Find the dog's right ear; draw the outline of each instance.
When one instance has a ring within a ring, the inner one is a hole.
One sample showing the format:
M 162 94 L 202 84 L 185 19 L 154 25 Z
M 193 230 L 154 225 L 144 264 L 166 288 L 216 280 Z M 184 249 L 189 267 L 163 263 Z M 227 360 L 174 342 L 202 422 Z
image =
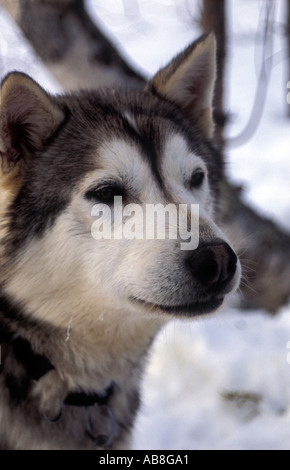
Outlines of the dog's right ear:
M 36 151 L 41 150 L 47 141 L 57 129 L 65 118 L 64 113 L 47 93 L 33 80 L 28 75 L 18 72 L 13 72 L 6 76 L 1 87 L 0 116 L 0 151 L 1 169 L 3 174 L 19 172 L 30 160 Z
M 212 113 L 212 106 L 216 73 L 216 43 L 214 34 L 209 34 L 201 37 L 173 59 L 170 63 L 158 72 L 147 85 L 147 89 L 160 96 L 174 103 L 182 110 L 184 114 L 195 127 L 197 126 L 206 138 L 211 138 L 213 134 L 214 125 Z

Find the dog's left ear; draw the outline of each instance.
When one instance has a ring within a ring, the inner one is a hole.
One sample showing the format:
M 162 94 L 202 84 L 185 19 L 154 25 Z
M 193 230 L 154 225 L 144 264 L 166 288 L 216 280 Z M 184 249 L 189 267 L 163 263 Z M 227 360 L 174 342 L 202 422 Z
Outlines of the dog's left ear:
M 1 90 L 0 113 L 0 157 L 2 173 L 9 173 L 13 170 L 21 169 L 25 167 L 33 157 L 36 151 L 41 150 L 47 141 L 59 127 L 65 116 L 63 112 L 55 102 L 51 96 L 32 79 L 28 75 L 18 72 L 13 72 L 8 75 L 2 83 Z
M 213 133 L 214 126 L 212 114 L 212 106 L 214 87 L 216 76 L 216 42 L 213 34 L 203 36 L 188 47 L 185 51 L 181 53 L 164 68 L 159 71 L 148 84 L 147 87 L 159 95 L 171 101 L 180 106 L 185 114 L 195 126 L 199 128 L 207 138 L 211 138 Z

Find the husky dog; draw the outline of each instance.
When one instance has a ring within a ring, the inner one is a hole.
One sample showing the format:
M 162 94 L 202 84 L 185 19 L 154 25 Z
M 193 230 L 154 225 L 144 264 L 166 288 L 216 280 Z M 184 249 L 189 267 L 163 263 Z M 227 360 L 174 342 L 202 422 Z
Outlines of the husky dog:
M 240 263 L 225 236 L 214 221 L 218 189 L 223 173 L 219 157 L 212 143 L 213 126 L 212 101 L 215 79 L 215 40 L 213 35 L 202 36 L 155 75 L 142 91 L 117 90 L 87 91 L 52 97 L 30 77 L 20 72 L 12 72 L 2 81 L 0 117 L 0 211 L 1 217 L 0 270 L 0 448 L 8 449 L 128 449 L 134 420 L 139 404 L 139 388 L 148 350 L 160 328 L 173 318 L 191 318 L 217 311 L 226 296 L 237 288 L 240 280 Z M 189 218 L 192 203 L 199 206 L 199 244 L 195 249 L 180 250 L 180 239 L 148 239 L 117 237 L 95 239 L 92 235 L 93 208 L 106 205 L 115 219 L 113 203 L 118 196 L 124 205 L 137 204 L 143 209 L 149 204 L 187 205 Z

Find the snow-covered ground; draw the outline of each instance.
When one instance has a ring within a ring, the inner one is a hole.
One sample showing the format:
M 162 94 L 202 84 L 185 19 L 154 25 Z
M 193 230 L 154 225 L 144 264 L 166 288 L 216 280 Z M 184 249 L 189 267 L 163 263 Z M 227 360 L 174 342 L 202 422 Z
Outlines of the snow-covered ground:
M 244 312 L 229 305 L 215 316 L 193 322 L 173 321 L 158 337 L 151 353 L 143 386 L 143 405 L 137 420 L 134 441 L 134 449 L 290 449 L 290 305 L 282 309 L 274 318 L 261 311 Z M 288 77 L 284 62 L 279 62 L 272 71 L 264 112 L 259 128 L 250 141 L 239 147 L 229 147 L 227 153 L 229 177 L 245 186 L 245 198 L 260 211 L 269 215 L 286 228 L 290 229 L 290 193 L 289 189 L 290 167 L 290 121 L 286 119 Z M 198 25 L 195 20 L 199 2 L 181 0 L 88 0 L 90 11 L 101 19 L 105 30 L 111 32 L 131 59 L 149 76 L 153 73 L 199 34 Z M 227 107 L 233 118 L 228 133 L 233 137 L 240 134 L 250 116 L 254 95 L 259 84 L 257 79 L 261 52 L 261 43 L 255 32 L 261 27 L 261 6 L 266 3 L 258 0 L 228 0 L 229 38 L 229 54 L 227 82 Z M 0 8 L 0 76 L 12 69 L 20 69 L 31 74 L 49 89 L 56 89 L 57 85 L 33 55 L 29 47 L 17 32 L 4 11 Z M 275 62 L 286 45 L 282 43 L 278 23 L 285 20 L 284 1 L 277 0 L 277 28 L 274 45 Z
M 210 319 L 192 323 L 181 323 L 176 321 L 160 334 L 155 346 L 144 382 L 144 403 L 136 427 L 135 448 L 145 449 L 290 449 L 290 364 L 287 364 L 287 345 L 290 329 L 290 310 L 284 309 L 276 318 L 271 318 L 262 312 L 242 312 L 229 308 Z

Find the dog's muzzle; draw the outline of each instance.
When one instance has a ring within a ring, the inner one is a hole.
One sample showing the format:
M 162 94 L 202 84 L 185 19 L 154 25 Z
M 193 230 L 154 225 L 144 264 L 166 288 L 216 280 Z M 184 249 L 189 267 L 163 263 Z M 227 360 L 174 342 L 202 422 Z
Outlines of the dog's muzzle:
M 158 303 L 133 297 L 130 300 L 138 303 L 150 309 L 150 311 L 157 309 L 172 315 L 189 317 L 211 313 L 217 310 L 223 303 L 225 296 L 236 288 L 238 279 L 236 275 L 238 266 L 238 259 L 232 248 L 223 240 L 217 238 L 214 242 L 200 243 L 199 247 L 189 253 L 184 261 L 187 272 L 187 279 L 191 279 L 188 284 L 192 286 L 192 296 L 187 290 L 187 294 L 179 297 L 178 301 L 170 304 L 164 303 Z

